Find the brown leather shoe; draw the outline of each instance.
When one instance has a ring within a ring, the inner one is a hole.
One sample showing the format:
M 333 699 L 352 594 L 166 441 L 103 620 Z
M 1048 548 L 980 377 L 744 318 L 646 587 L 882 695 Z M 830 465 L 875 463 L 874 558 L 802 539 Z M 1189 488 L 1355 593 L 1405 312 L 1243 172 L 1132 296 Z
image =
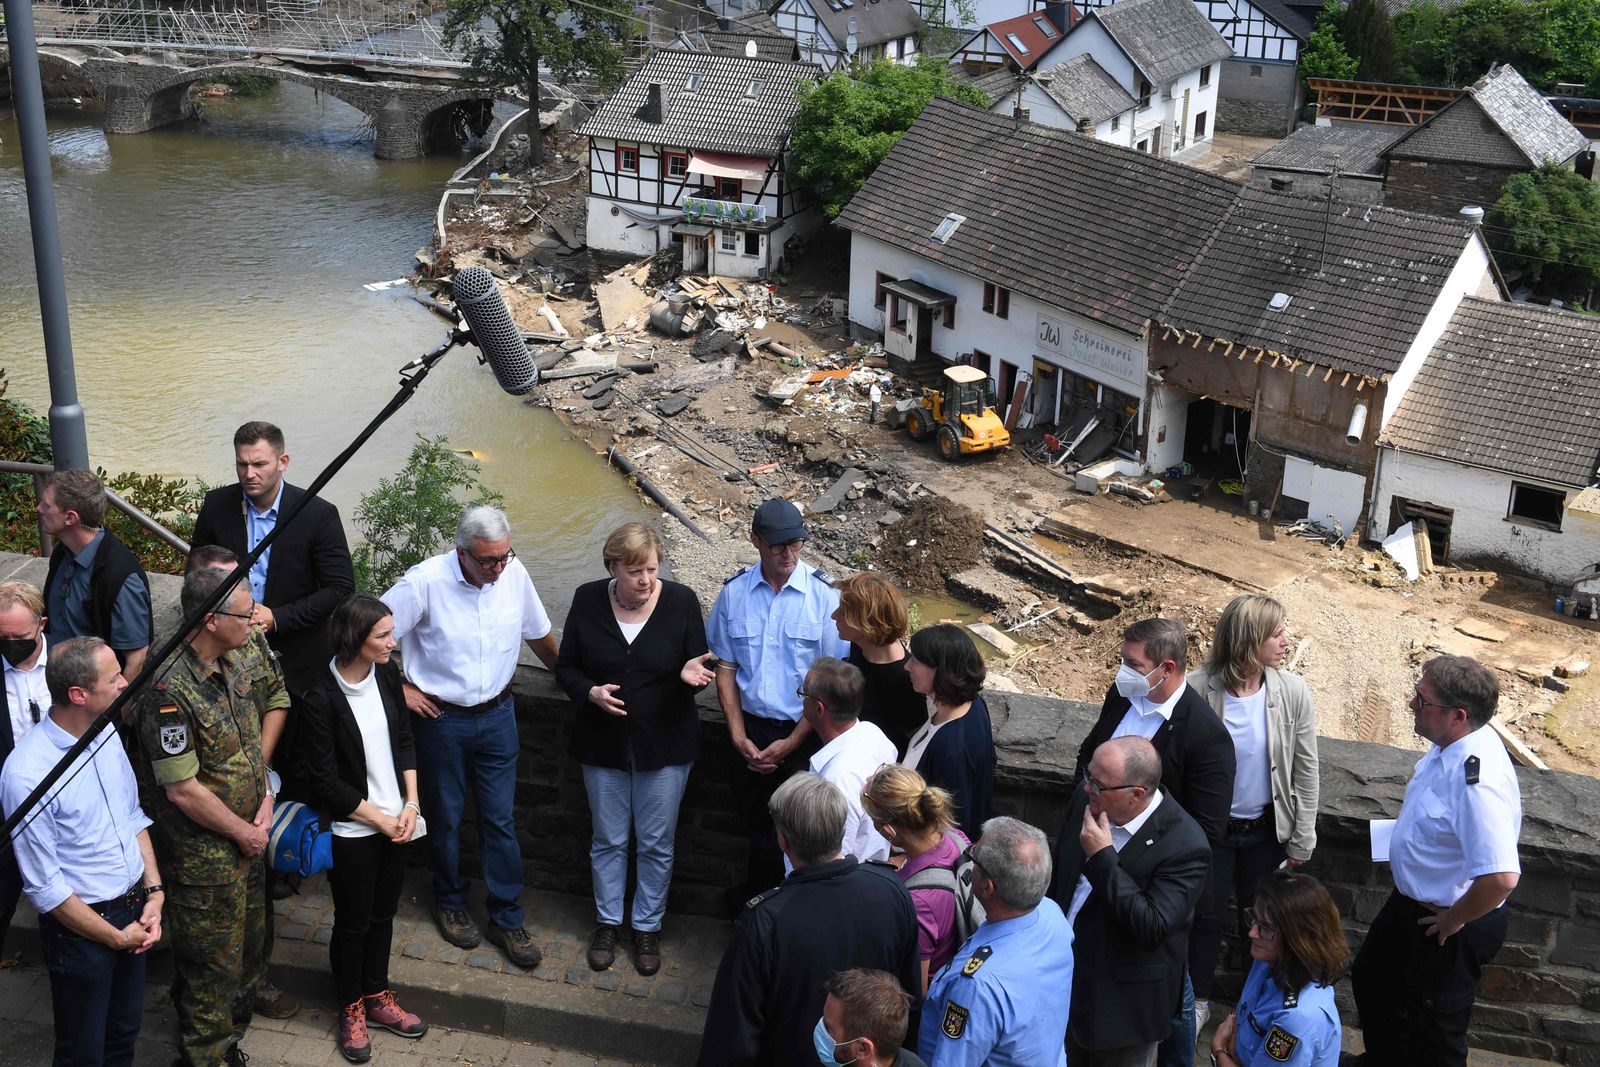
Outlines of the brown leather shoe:
M 464 910 L 445 908 L 436 904 L 433 911 L 433 916 L 442 937 L 451 944 L 462 949 L 476 948 L 481 943 L 482 934 L 470 915 Z
M 636 972 L 643 976 L 652 976 L 659 971 L 661 963 L 659 931 L 635 931 L 633 936 L 635 964 Z
M 620 927 L 608 924 L 601 924 L 595 928 L 590 937 L 587 953 L 587 962 L 593 971 L 606 971 L 615 960 L 616 950 L 620 935 Z
M 264 978 L 257 986 L 254 992 L 253 1012 L 267 1018 L 278 1019 L 286 1019 L 292 1017 L 300 1010 L 301 1004 L 295 996 L 282 990 Z
M 535 969 L 542 960 L 542 953 L 524 927 L 506 928 L 492 925 L 488 928 L 487 939 L 500 948 L 511 962 L 525 969 Z

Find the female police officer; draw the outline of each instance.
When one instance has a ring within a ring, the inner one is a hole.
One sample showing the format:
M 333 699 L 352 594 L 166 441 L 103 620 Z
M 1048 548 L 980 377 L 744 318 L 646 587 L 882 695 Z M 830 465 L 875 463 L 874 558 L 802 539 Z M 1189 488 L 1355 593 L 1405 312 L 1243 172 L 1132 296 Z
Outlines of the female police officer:
M 1337 909 L 1325 888 L 1311 876 L 1278 869 L 1259 883 L 1254 908 L 1246 911 L 1253 963 L 1237 1010 L 1221 1024 L 1211 1042 L 1213 1067 L 1270 1067 L 1284 1063 L 1296 1067 L 1338 1067 L 1341 1043 L 1341 1029 L 1332 986 L 1348 964 L 1349 952 Z

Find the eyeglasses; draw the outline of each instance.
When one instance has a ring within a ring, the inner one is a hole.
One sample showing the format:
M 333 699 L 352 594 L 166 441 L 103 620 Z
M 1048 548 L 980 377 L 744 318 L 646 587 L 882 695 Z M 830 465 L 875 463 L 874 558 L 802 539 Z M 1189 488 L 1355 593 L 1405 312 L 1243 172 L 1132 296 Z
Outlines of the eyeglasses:
M 219 610 L 213 612 L 212 614 L 221 615 L 249 620 L 253 618 L 253 610 L 256 605 L 252 602 L 250 610 L 243 614 Z
M 1139 784 L 1108 785 L 1099 781 L 1091 776 L 1087 776 L 1085 781 L 1088 792 L 1097 796 L 1109 792 L 1139 788 Z
M 1432 702 L 1425 700 L 1419 688 L 1414 688 L 1411 702 L 1419 707 L 1430 707 L 1451 709 L 1457 706 L 1454 705 Z
M 1253 908 L 1247 908 L 1242 912 L 1248 928 L 1253 927 L 1258 931 L 1261 939 L 1265 941 L 1276 941 L 1279 932 L 1277 927 L 1261 919 Z
M 460 550 L 480 567 L 486 570 L 491 570 L 508 565 L 511 560 L 517 559 L 515 549 L 508 549 L 504 555 L 488 557 L 479 557 L 464 549 Z
M 797 688 L 796 694 L 802 698 L 817 699 L 815 696 L 806 692 L 803 686 Z
M 781 543 L 771 543 L 763 540 L 762 544 L 770 551 L 782 554 L 797 554 L 802 551 L 804 544 L 804 539 L 795 539 Z

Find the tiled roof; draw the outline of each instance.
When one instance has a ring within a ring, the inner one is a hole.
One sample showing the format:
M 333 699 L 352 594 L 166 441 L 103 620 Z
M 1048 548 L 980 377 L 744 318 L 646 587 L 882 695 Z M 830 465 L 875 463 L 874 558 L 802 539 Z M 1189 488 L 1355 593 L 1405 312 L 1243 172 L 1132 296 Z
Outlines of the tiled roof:
M 1135 108 L 1137 101 L 1105 71 L 1091 55 L 1085 53 L 1033 76 L 1040 88 L 1074 120 L 1095 124 Z
M 1457 260 L 1472 238 L 1472 226 L 1463 220 L 1246 188 L 1163 312 L 1161 322 L 1211 337 L 1262 348 L 1300 360 L 1375 377 L 1396 371 Z M 1269 301 L 1279 292 L 1290 295 L 1290 304 L 1280 312 L 1269 310 Z
M 1281 0 L 1248 0 L 1252 5 L 1256 7 L 1285 30 L 1302 41 L 1307 41 L 1314 27 L 1315 15 L 1306 13 L 1301 8 L 1308 5 L 1292 5 Z
M 798 41 L 784 34 L 769 14 L 758 12 L 732 21 L 726 31 L 715 26 L 702 30 L 701 34 L 712 52 L 744 56 L 747 42 L 756 41 L 758 58 L 792 62 L 798 58 Z
M 1395 158 L 1470 162 L 1506 166 L 1538 166 L 1547 163 L 1563 163 L 1588 147 L 1588 139 L 1560 114 L 1507 63 L 1493 69 L 1435 115 L 1396 141 L 1388 152 Z
M 1031 69 L 1063 39 L 1063 34 L 1041 10 L 992 23 L 984 29 L 993 36 L 1020 69 Z M 1010 40 L 1014 36 L 1020 44 L 1021 49 Z
M 1304 126 L 1264 152 L 1251 163 L 1255 167 L 1329 174 L 1337 167 L 1341 173 L 1377 176 L 1383 175 L 1382 152 L 1405 131 L 1394 128 L 1371 128 L 1356 126 Z
M 1528 304 L 1468 299 L 1464 300 L 1422 367 L 1380 440 L 1397 448 L 1569 486 L 1588 486 L 1594 482 L 1600 449 L 1600 317 Z
M 581 135 L 773 157 L 782 149 L 798 107 L 797 88 L 801 83 L 817 79 L 821 71 L 814 65 L 669 49 L 658 51 L 576 131 Z M 653 82 L 661 85 L 663 121 L 658 124 L 644 121 L 638 116 Z M 698 86 L 691 92 L 685 92 L 691 74 L 698 75 Z M 761 85 L 755 97 L 748 95 L 753 82 Z
M 1194 70 L 1231 57 L 1233 50 L 1191 0 L 1121 0 L 1109 6 L 1097 9 L 1090 13 L 1097 18 L 1153 86 L 1161 87 Z
M 935 99 L 839 216 L 841 226 L 912 252 L 955 271 L 994 282 L 1044 302 L 1134 334 L 1141 334 L 1225 213 L 1240 187 L 1220 177 L 1065 131 L 1015 121 L 945 99 Z M 945 245 L 930 237 L 947 212 L 967 216 Z
M 834 9 L 827 0 L 807 0 L 810 6 L 840 48 L 844 48 L 848 33 L 848 23 L 853 16 L 857 21 L 857 39 L 859 48 L 863 50 L 884 42 L 918 34 L 922 29 L 923 23 L 915 8 L 906 0 L 852 0 L 852 6 Z
M 988 106 L 993 107 L 1002 98 L 1015 93 L 1019 83 L 1019 73 L 1011 68 L 1003 67 L 977 75 L 970 74 L 960 66 L 953 66 L 948 69 L 953 80 L 964 82 L 975 88 L 984 95 Z

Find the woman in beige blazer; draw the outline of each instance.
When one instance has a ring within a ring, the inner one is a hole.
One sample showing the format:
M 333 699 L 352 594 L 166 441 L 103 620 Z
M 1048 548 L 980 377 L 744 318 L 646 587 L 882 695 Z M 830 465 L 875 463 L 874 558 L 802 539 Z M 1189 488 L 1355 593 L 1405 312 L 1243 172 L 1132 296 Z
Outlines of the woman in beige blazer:
M 1227 831 L 1214 849 L 1209 891 L 1212 895 L 1209 923 L 1196 922 L 1190 942 L 1190 966 L 1199 1016 L 1203 1021 L 1220 953 L 1222 920 L 1231 894 L 1241 905 L 1254 900 L 1259 881 L 1279 865 L 1295 868 L 1309 860 L 1315 847 L 1319 781 L 1316 716 L 1305 681 L 1280 669 L 1290 648 L 1284 606 L 1269 596 L 1252 594 L 1237 597 L 1224 608 L 1205 667 L 1189 676 L 1190 685 L 1206 699 L 1233 739 L 1237 766 Z

